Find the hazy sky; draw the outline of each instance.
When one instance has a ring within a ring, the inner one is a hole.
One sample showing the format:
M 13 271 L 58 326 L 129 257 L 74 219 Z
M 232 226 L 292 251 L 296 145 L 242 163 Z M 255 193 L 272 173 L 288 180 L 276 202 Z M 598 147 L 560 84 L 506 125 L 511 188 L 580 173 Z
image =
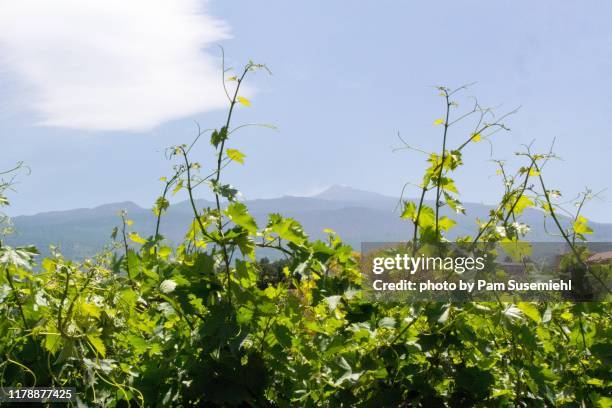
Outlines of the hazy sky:
M 138 0 L 46 1 L 0 2 L 0 169 L 22 159 L 31 167 L 31 175 L 20 175 L 10 214 L 24 214 L 128 200 L 150 207 L 160 190 L 159 177 L 168 174 L 172 164 L 164 158 L 164 147 L 192 140 L 196 120 L 204 127 L 219 127 L 222 122 L 219 44 L 224 47 L 229 65 L 238 66 L 250 59 L 268 64 L 274 75 L 259 73 L 251 78 L 248 92 L 253 107 L 238 109 L 235 124 L 253 122 L 275 123 L 280 130 L 252 129 L 236 134 L 230 145 L 247 153 L 246 166 L 234 165 L 225 178 L 250 198 L 311 194 L 337 183 L 396 196 L 406 181 L 419 181 L 424 157 L 414 152 L 393 152 L 398 130 L 407 141 L 428 150 L 438 148 L 440 128 L 431 124 L 442 113 L 443 103 L 432 85 L 456 86 L 477 81 L 460 100 L 460 109 L 467 109 L 472 95 L 501 112 L 523 106 L 507 123 L 513 132 L 494 136 L 492 157 L 487 143 L 480 143 L 465 154 L 466 164 L 456 176 L 465 201 L 493 203 L 501 192 L 490 158 L 516 160 L 512 152 L 535 139 L 534 148 L 544 151 L 556 137 L 556 151 L 564 160 L 550 164 L 547 173 L 549 188 L 560 188 L 568 198 L 588 186 L 596 190 L 609 189 L 586 210 L 592 220 L 612 222 L 611 141 L 610 137 L 612 50 L 611 1 L 548 1 L 446 1 L 424 2 L 392 1 L 252 1 Z M 212 154 L 204 142 L 196 150 L 196 158 L 205 166 L 212 164 Z M 464 139 L 465 134 L 450 134 L 451 146 Z

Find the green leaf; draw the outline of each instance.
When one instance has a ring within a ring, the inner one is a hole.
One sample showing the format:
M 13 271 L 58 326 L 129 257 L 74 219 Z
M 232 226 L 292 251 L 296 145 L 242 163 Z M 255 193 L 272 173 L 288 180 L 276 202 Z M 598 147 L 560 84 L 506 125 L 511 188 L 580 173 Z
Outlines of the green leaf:
M 604 396 L 602 396 L 597 399 L 597 406 L 600 408 L 611 408 L 612 406 L 612 398 Z
M 275 338 L 282 346 L 286 348 L 291 347 L 292 343 L 293 334 L 287 327 L 279 325 L 275 325 L 272 330 Z
M 51 354 L 55 354 L 60 349 L 61 343 L 61 339 L 62 339 L 59 333 L 49 333 L 45 335 L 44 343 L 45 349 L 51 353 Z
M 587 384 L 593 385 L 599 387 L 603 387 L 605 383 L 604 382 L 603 380 L 596 378 L 592 378 L 588 380 L 587 379 Z
M 269 232 L 276 233 L 280 238 L 298 245 L 302 245 L 307 241 L 307 237 L 301 225 L 296 221 L 290 218 L 284 218 L 278 214 L 271 214 L 269 217 L 269 222 L 267 228 Z
M 86 316 L 90 316 L 92 317 L 99 318 L 101 314 L 101 311 L 99 307 L 93 304 L 84 302 L 80 304 L 82 313 Z
M 327 302 L 328 306 L 330 312 L 332 312 L 337 308 L 341 301 L 342 297 L 339 295 L 333 295 L 335 296 L 330 296 L 325 298 Z
M 241 235 L 234 240 L 234 241 L 244 256 L 247 256 L 253 260 L 255 260 L 255 245 L 252 239 L 246 234 L 241 234 Z
M 396 323 L 396 319 L 392 317 L 384 317 L 378 322 L 378 326 L 382 328 L 388 328 L 390 329 L 395 328 Z
M 165 197 L 161 196 L 156 200 L 154 207 L 153 208 L 153 213 L 157 216 L 161 215 L 162 213 L 168 209 L 170 204 L 168 200 Z
M 451 307 L 449 304 L 442 309 L 442 313 L 441 314 L 438 318 L 437 322 L 442 324 L 446 323 L 448 319 L 450 314 Z
M 227 199 L 228 201 L 233 202 L 238 194 L 238 190 L 229 184 L 221 184 L 214 180 L 213 179 L 210 183 L 211 190 L 216 194 L 218 194 L 223 197 Z
M 4 246 L 6 247 L 0 247 L 0 264 L 8 264 L 13 265 L 18 268 L 23 268 L 27 270 L 30 270 L 33 264 L 34 260 L 33 258 L 38 254 L 38 250 L 34 247 L 31 246 L 27 247 L 10 248 L 12 247 Z
M 534 202 L 528 197 L 524 195 L 522 195 L 516 200 L 516 204 L 514 206 L 514 211 L 513 209 L 514 214 L 520 214 L 528 207 L 534 206 Z
M 253 263 L 243 261 L 239 259 L 236 262 L 236 275 L 242 287 L 246 288 L 254 286 L 257 282 L 258 276 L 255 270 Z
M 342 384 L 342 383 L 346 381 L 350 383 L 356 382 L 361 376 L 362 372 L 353 372 L 352 368 L 345 359 L 344 357 L 340 357 L 339 365 L 344 371 L 343 375 L 335 381 L 334 385 L 338 386 Z
M 449 191 L 454 193 L 458 193 L 458 191 L 455 185 L 453 180 L 447 177 L 441 177 L 439 183 L 441 188 L 445 191 Z
M 98 353 L 104 358 L 105 358 L 106 354 L 106 349 L 104 344 L 102 340 L 97 336 L 93 334 L 87 334 L 87 338 L 89 342 Z
M 170 279 L 166 279 L 160 283 L 159 288 L 160 291 L 165 294 L 171 293 L 174 291 L 178 284 L 175 280 Z
M 435 225 L 435 213 L 433 209 L 428 206 L 424 205 L 421 207 L 421 211 L 418 217 L 418 223 L 419 227 L 423 228 L 432 227 Z
M 573 225 L 574 232 L 578 234 L 592 234 L 593 232 L 592 227 L 591 229 L 588 225 L 588 220 L 584 217 L 579 215 Z
M 160 257 L 165 258 L 166 258 L 172 253 L 172 249 L 170 247 L 164 246 L 160 248 L 159 248 L 157 253 Z
M 541 173 L 535 169 L 533 167 L 529 172 L 529 176 L 536 177 L 540 175 Z
M 446 231 L 450 230 L 451 228 L 457 224 L 457 222 L 456 221 L 445 216 L 444 216 L 440 218 L 438 223 L 441 230 Z
M 136 354 L 141 354 L 145 352 L 146 352 L 149 347 L 149 343 L 146 340 L 139 336 L 133 334 L 129 334 L 127 337 L 129 344 L 133 347 Z
M 210 143 L 216 148 L 225 140 L 227 139 L 227 131 L 226 127 L 223 127 L 219 130 L 214 130 L 211 135 Z
M 416 216 L 416 204 L 413 202 L 405 202 L 404 205 L 404 210 L 400 217 L 404 219 L 407 219 L 414 220 Z
M 548 305 L 543 315 L 542 320 L 543 323 L 547 323 L 551 321 L 552 317 L 552 310 L 550 306 L 551 305 Z
M 249 107 L 251 106 L 251 102 L 246 98 L 241 96 L 238 96 L 237 98 L 240 103 L 245 106 Z
M 172 195 L 174 195 L 180 191 L 184 186 L 184 182 L 183 180 L 179 180 L 176 184 L 172 191 Z
M 144 244 L 148 241 L 146 239 L 142 238 L 139 234 L 135 232 L 131 232 L 128 236 L 130 240 L 136 243 L 140 244 Z
M 140 260 L 137 254 L 132 248 L 128 249 L 126 263 L 127 261 L 127 267 L 129 268 L 132 278 L 134 278 L 140 274 Z
M 503 314 L 505 316 L 510 320 L 518 319 L 522 319 L 523 317 L 522 311 L 516 306 L 511 304 L 504 309 Z
M 232 160 L 237 162 L 241 164 L 244 164 L 244 158 L 247 157 L 243 153 L 236 149 L 227 149 L 227 156 Z
M 444 191 L 443 192 L 446 202 L 453 211 L 458 214 L 461 213 L 461 214 L 465 214 L 465 208 L 459 200 L 453 197 L 448 193 Z
M 518 302 L 517 307 L 522 311 L 524 315 L 528 317 L 537 323 L 540 323 L 542 319 L 540 313 L 538 309 L 534 304 L 527 302 Z
M 258 231 L 258 227 L 255 220 L 248 212 L 248 210 L 245 204 L 238 202 L 234 202 L 229 205 L 225 211 L 225 213 L 232 222 L 248 231 L 249 233 L 254 234 Z
M 533 252 L 532 246 L 530 242 L 522 241 L 504 241 L 499 244 L 501 248 L 507 256 L 511 257 L 515 262 L 521 262 L 527 257 L 531 256 Z

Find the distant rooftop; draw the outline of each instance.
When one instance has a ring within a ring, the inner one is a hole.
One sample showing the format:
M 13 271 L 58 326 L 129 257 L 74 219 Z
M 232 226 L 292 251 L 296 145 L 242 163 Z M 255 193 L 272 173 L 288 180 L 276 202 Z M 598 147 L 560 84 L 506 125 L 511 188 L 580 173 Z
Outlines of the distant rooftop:
M 604 252 L 596 253 L 590 256 L 587 260 L 590 263 L 601 263 L 605 262 L 612 261 L 612 251 L 608 251 Z

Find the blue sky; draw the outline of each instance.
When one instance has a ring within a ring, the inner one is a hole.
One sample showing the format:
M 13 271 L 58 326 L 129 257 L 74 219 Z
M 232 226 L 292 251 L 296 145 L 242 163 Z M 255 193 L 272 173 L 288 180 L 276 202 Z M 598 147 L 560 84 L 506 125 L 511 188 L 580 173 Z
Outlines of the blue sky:
M 588 207 L 586 214 L 596 221 L 612 222 L 612 186 L 609 169 L 612 150 L 609 117 L 611 111 L 612 33 L 608 24 L 612 3 L 568 1 L 461 1 L 411 2 L 389 1 L 212 1 L 178 0 L 170 6 L 162 1 L 93 1 L 86 9 L 70 1 L 25 0 L 0 5 L 0 146 L 0 169 L 22 159 L 30 166 L 32 174 L 20 176 L 10 213 L 14 215 L 80 207 L 127 200 L 150 207 L 161 188 L 158 178 L 169 173 L 172 163 L 163 158 L 166 146 L 190 141 L 195 132 L 194 120 L 204 127 L 219 127 L 222 119 L 217 43 L 224 47 L 229 65 L 238 66 L 249 59 L 268 64 L 274 75 L 255 74 L 248 91 L 253 107 L 238 110 L 235 123 L 260 122 L 275 124 L 280 130 L 250 129 L 236 135 L 231 144 L 247 154 L 245 167 L 233 166 L 225 177 L 249 198 L 312 194 L 336 183 L 397 196 L 406 181 L 418 182 L 424 163 L 417 153 L 391 151 L 398 145 L 397 132 L 412 143 L 428 150 L 438 148 L 440 128 L 431 126 L 444 107 L 432 85 L 456 86 L 477 81 L 458 102 L 467 109 L 470 94 L 502 113 L 521 105 L 521 110 L 506 121 L 513 132 L 495 135 L 492 157 L 487 143 L 480 143 L 464 155 L 466 164 L 456 176 L 464 201 L 494 203 L 501 192 L 491 157 L 516 162 L 513 152 L 534 139 L 536 150 L 545 150 L 556 137 L 556 152 L 565 160 L 550 163 L 547 173 L 549 187 L 560 189 L 568 199 L 587 185 L 595 190 L 610 189 Z M 203 143 L 195 152 L 202 165 L 212 164 L 211 152 Z M 46 7 L 41 18 L 22 18 L 33 7 Z M 451 142 L 464 139 L 464 134 L 451 135 Z

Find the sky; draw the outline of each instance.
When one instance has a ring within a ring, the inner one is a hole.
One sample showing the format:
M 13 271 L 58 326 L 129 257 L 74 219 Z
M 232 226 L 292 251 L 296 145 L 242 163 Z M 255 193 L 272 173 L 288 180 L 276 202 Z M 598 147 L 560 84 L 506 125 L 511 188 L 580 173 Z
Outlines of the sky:
M 492 158 L 507 160 L 510 167 L 522 164 L 514 152 L 533 142 L 533 149 L 546 152 L 552 143 L 561 160 L 548 163 L 545 174 L 549 188 L 560 189 L 568 200 L 586 187 L 603 193 L 587 207 L 585 214 L 595 221 L 612 222 L 612 183 L 610 178 L 612 90 L 612 34 L 608 22 L 612 9 L 610 1 L 539 1 L 359 1 L 338 0 L 280 1 L 117 0 L 59 1 L 26 0 L 0 3 L 0 170 L 24 160 L 31 172 L 18 175 L 9 215 L 95 206 L 109 202 L 132 201 L 149 208 L 161 190 L 160 177 L 170 174 L 173 163 L 164 157 L 165 147 L 191 141 L 198 128 L 221 127 L 226 103 L 222 91 L 220 47 L 224 49 L 227 67 L 239 68 L 250 59 L 267 64 L 273 75 L 260 71 L 249 77 L 245 94 L 253 104 L 237 108 L 234 123 L 272 123 L 279 129 L 247 128 L 235 133 L 228 145 L 246 153 L 245 166 L 231 165 L 223 179 L 240 189 L 247 199 L 313 194 L 337 183 L 397 197 L 405 183 L 420 181 L 425 156 L 413 151 L 394 151 L 400 144 L 397 134 L 412 145 L 428 151 L 440 148 L 440 127 L 431 125 L 445 107 L 434 86 L 456 87 L 477 82 L 459 94 L 457 113 L 470 109 L 471 97 L 501 113 L 521 108 L 505 121 L 512 132 L 495 134 L 490 141 L 473 145 L 464 155 L 465 164 L 455 176 L 464 202 L 496 203 L 502 190 Z M 214 165 L 211 147 L 202 142 L 194 150 L 194 158 L 205 167 Z M 452 146 L 464 140 L 466 130 L 458 127 L 448 135 Z

